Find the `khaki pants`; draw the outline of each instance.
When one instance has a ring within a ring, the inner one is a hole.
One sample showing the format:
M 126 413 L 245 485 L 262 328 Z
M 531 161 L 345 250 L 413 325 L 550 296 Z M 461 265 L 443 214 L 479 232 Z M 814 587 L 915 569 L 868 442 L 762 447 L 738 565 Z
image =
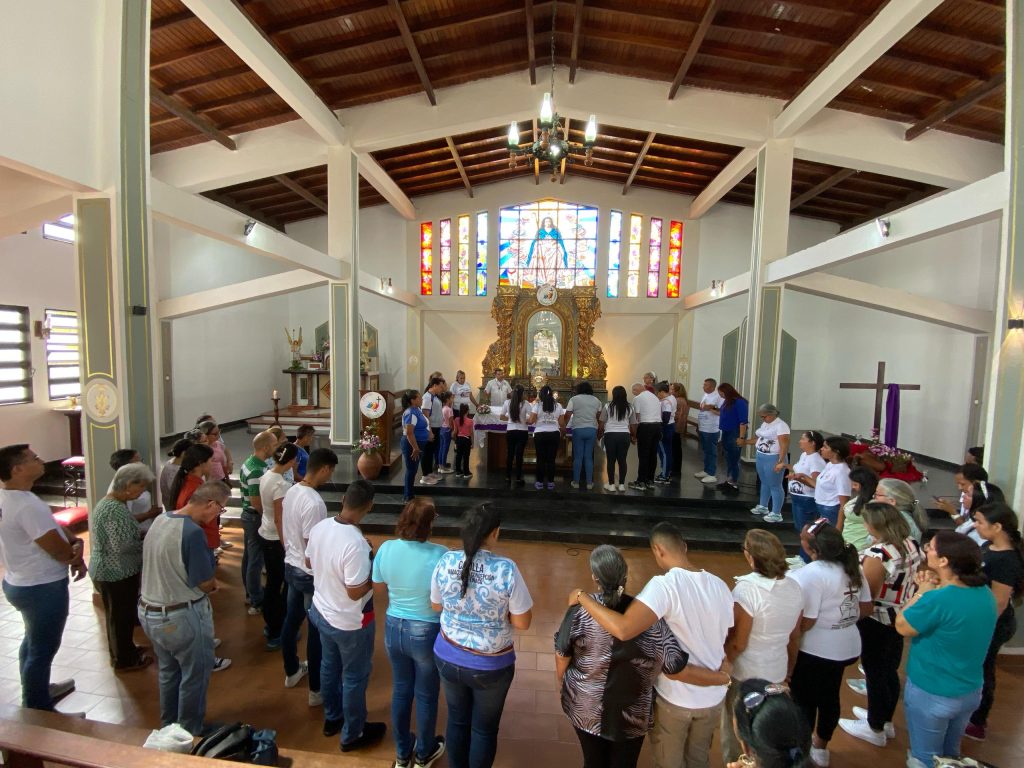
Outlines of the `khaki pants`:
M 707 708 L 693 709 L 678 707 L 657 696 L 654 711 L 654 726 L 650 736 L 655 768 L 709 768 L 709 753 L 715 730 L 719 724 L 723 707 L 722 703 Z

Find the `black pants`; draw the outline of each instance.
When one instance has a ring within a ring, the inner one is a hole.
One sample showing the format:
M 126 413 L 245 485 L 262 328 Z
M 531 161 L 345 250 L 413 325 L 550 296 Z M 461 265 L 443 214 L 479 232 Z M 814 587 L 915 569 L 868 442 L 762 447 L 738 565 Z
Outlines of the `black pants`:
M 596 736 L 576 728 L 575 730 L 581 745 L 584 759 L 584 768 L 635 768 L 644 742 L 644 736 L 618 741 L 613 741 Z
M 469 460 L 471 449 L 472 441 L 470 437 L 458 436 L 455 439 L 456 450 L 455 455 L 455 474 L 469 475 Z
M 269 540 L 259 537 L 264 556 L 264 563 L 266 571 L 266 581 L 262 611 L 266 627 L 268 639 L 273 640 L 280 637 L 286 611 L 287 587 L 284 580 L 284 548 L 280 540 Z
M 672 448 L 671 475 L 676 478 L 681 478 L 682 455 L 683 443 L 682 436 L 677 428 L 673 436 Z
M 626 476 L 626 460 L 631 440 L 628 432 L 606 432 L 604 436 L 604 445 L 606 456 L 606 467 L 608 483 L 616 483 L 615 470 L 618 464 L 618 484 L 625 484 Z
M 515 469 L 515 477 L 519 480 L 523 480 L 523 457 L 529 434 L 527 430 L 518 429 L 514 430 L 506 430 L 506 443 L 507 447 L 506 468 L 506 477 L 510 480 L 513 476 L 513 469 Z
M 657 462 L 657 448 L 662 436 L 662 423 L 640 423 L 637 428 L 637 444 L 639 464 L 637 482 L 653 483 Z
M 868 723 L 874 731 L 881 731 L 886 723 L 892 722 L 899 698 L 901 686 L 898 670 L 902 658 L 904 642 L 902 636 L 891 626 L 884 625 L 868 616 L 859 620 L 857 626 L 861 636 L 862 644 L 861 660 L 864 668 L 867 687 L 868 711 Z
M 547 482 L 552 484 L 555 480 L 555 464 L 558 446 L 562 434 L 558 431 L 534 432 L 536 456 L 536 480 L 540 483 Z
M 996 661 L 1000 649 L 1016 632 L 1017 625 L 1014 610 L 1011 604 L 997 622 L 991 643 L 983 665 L 983 685 L 981 701 L 978 708 L 972 715 L 970 719 L 973 724 L 981 726 L 987 725 L 988 716 L 994 701 L 996 685 Z
M 421 468 L 423 477 L 434 473 L 435 469 L 435 458 L 439 448 L 440 442 L 440 427 L 431 427 L 431 431 L 433 435 L 433 440 L 428 441 L 420 445 L 421 453 Z
M 134 628 L 138 623 L 138 603 L 140 591 L 141 573 L 116 581 L 95 581 L 94 585 L 99 592 L 102 600 L 105 616 L 105 625 L 111 664 L 115 668 L 136 666 L 142 659 L 133 639 Z
M 840 661 L 825 659 L 800 651 L 793 673 L 790 686 L 792 697 L 802 711 L 809 726 L 825 742 L 830 741 L 838 723 L 840 712 L 840 688 L 845 668 L 856 661 L 856 658 Z

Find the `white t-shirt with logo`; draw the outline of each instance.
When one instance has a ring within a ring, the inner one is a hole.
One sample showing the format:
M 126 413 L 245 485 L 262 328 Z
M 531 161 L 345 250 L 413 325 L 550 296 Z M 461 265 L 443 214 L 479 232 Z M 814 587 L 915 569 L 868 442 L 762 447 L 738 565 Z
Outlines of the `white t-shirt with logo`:
M 538 399 L 533 405 L 532 409 L 537 418 L 534 427 L 534 433 L 551 432 L 559 431 L 559 419 L 564 413 L 564 408 L 557 402 L 555 402 L 553 411 L 549 412 L 544 410 L 542 401 Z
M 511 400 L 506 400 L 501 407 L 500 417 L 507 417 L 506 426 L 506 431 L 521 431 L 528 430 L 528 426 L 526 422 L 528 416 L 532 411 L 532 407 L 528 402 L 524 401 L 520 402 L 519 417 L 519 421 L 513 420 L 510 410 Z
M 705 571 L 690 571 L 680 568 L 673 568 L 665 574 L 653 577 L 636 598 L 653 611 L 658 618 L 664 618 L 680 644 L 690 657 L 690 663 L 715 671 L 720 667 L 724 658 L 724 642 L 729 629 L 734 624 L 733 599 L 726 585 L 719 577 Z M 724 700 L 728 686 L 696 686 L 672 680 L 660 674 L 655 685 L 657 693 L 675 706 L 690 708 L 705 708 L 715 706 Z
M 845 462 L 833 463 L 829 461 L 816 480 L 814 495 L 816 503 L 825 506 L 838 506 L 840 496 L 850 497 L 852 493 L 851 484 L 849 478 L 850 469 Z
M 306 543 L 314 526 L 326 518 L 328 514 L 325 502 L 317 490 L 300 483 L 293 486 L 287 490 L 283 502 L 282 529 L 281 533 L 285 548 L 285 562 L 311 576 L 312 572 L 305 564 Z
M 467 383 L 460 384 L 457 382 L 451 385 L 450 390 L 453 395 L 453 410 L 457 413 L 461 404 L 465 404 L 471 407 L 470 394 L 473 388 Z
M 653 392 L 644 391 L 634 397 L 632 404 L 638 423 L 661 423 L 661 402 Z
M 787 648 L 789 639 L 803 608 L 803 596 L 799 584 L 790 578 L 772 579 L 755 572 L 736 578 L 737 583 L 733 591 L 733 599 L 753 619 L 747 648 L 737 656 L 733 664 L 733 678 L 743 680 L 756 677 L 779 683 L 783 682 L 786 676 L 788 664 Z
M 698 430 L 701 432 L 714 433 L 719 431 L 719 414 L 706 408 L 698 411 Z M 705 393 L 700 401 L 701 405 L 714 407 L 720 409 L 724 402 L 724 398 L 715 390 L 710 393 Z
M 58 562 L 35 542 L 50 530 L 57 530 L 67 541 L 67 536 L 53 516 L 49 507 L 32 492 L 2 489 L 0 493 L 0 558 L 6 571 L 2 579 L 12 586 L 27 587 L 51 583 L 68 577 L 68 566 Z
M 675 421 L 675 413 L 678 405 L 677 400 L 673 395 L 669 394 L 665 398 L 661 400 L 661 410 L 662 414 L 667 413 L 669 414 L 668 424 L 674 425 Z
M 861 651 L 861 639 L 856 624 L 860 616 L 859 602 L 872 602 L 869 586 L 861 571 L 861 587 L 853 590 L 845 570 L 837 563 L 816 560 L 792 572 L 790 577 L 799 583 L 803 594 L 803 618 L 816 619 L 815 625 L 801 636 L 800 650 L 823 659 L 841 661 L 858 657 Z
M 357 526 L 340 522 L 332 516 L 313 526 L 305 552 L 311 563 L 315 586 L 313 604 L 324 619 L 334 628 L 345 631 L 362 629 L 363 607 L 372 597 L 372 590 L 357 600 L 351 600 L 345 586 L 355 587 L 365 583 L 371 577 L 371 546 Z
M 602 410 L 600 420 L 604 425 L 604 430 L 605 434 L 616 433 L 630 433 L 630 424 L 635 424 L 635 414 L 632 409 L 632 407 L 627 405 L 626 413 L 624 419 L 618 419 L 616 415 L 617 411 L 612 403 L 608 403 Z
M 283 474 L 270 471 L 261 476 L 259 484 L 260 496 L 263 508 L 260 525 L 258 531 L 259 536 L 265 540 L 272 541 L 281 540 L 274 518 L 274 500 L 283 500 L 291 485 Z
M 810 453 L 803 453 L 793 467 L 792 474 L 802 474 L 809 477 L 821 472 L 825 469 L 826 462 L 817 451 Z M 788 483 L 790 496 L 814 496 L 814 489 L 794 479 L 791 476 Z
M 777 416 L 772 422 L 763 422 L 755 432 L 757 439 L 755 449 L 758 454 L 779 455 L 780 451 L 779 438 L 784 435 L 789 436 L 791 427 Z

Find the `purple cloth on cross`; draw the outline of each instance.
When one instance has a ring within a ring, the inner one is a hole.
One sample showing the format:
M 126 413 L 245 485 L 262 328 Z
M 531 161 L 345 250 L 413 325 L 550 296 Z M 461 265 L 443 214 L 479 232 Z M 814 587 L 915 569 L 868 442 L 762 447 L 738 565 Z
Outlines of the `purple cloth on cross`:
M 900 389 L 898 384 L 889 384 L 887 388 L 888 392 L 885 409 L 885 429 L 884 442 L 888 447 L 896 448 L 898 442 L 900 403 Z

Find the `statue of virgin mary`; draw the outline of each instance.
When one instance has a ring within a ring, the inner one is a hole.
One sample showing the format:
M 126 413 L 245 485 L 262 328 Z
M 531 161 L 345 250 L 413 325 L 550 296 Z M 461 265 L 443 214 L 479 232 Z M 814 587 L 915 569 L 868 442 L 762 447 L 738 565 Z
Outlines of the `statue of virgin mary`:
M 536 282 L 537 286 L 548 284 L 555 285 L 557 276 L 559 257 L 560 250 L 563 268 L 568 269 L 568 255 L 561 235 L 550 216 L 545 216 L 531 244 L 524 267 L 529 269 L 535 254 L 538 260 L 535 266 Z

